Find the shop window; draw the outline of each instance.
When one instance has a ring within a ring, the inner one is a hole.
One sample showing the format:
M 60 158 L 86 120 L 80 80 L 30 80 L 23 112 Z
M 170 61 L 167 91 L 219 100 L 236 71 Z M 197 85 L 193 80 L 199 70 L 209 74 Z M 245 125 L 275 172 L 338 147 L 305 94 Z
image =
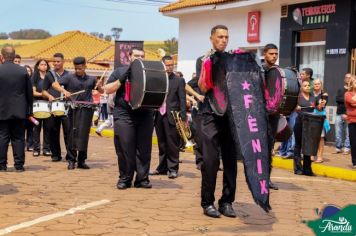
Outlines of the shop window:
M 325 52 L 325 48 L 326 30 L 324 29 L 317 29 L 315 30 L 308 30 L 302 31 L 297 33 L 297 41 L 296 45 L 298 66 L 300 70 L 304 68 L 308 67 L 313 69 L 313 77 L 318 78 L 322 80 L 324 79 Z

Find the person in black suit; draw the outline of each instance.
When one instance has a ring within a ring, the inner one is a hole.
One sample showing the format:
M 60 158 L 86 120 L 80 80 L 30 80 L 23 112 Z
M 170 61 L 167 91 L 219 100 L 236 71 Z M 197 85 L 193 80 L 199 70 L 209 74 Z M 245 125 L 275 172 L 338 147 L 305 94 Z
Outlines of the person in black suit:
M 107 94 L 111 94 L 116 92 L 115 101 L 115 105 L 113 110 L 114 124 L 114 140 L 115 148 L 118 159 L 119 175 L 119 179 L 116 186 L 118 189 L 123 190 L 131 187 L 135 172 L 136 174 L 134 185 L 137 188 L 152 188 L 152 185 L 149 180 L 149 170 L 151 158 L 153 125 L 153 110 L 149 109 L 139 109 L 133 110 L 125 98 L 126 92 L 130 78 L 129 65 L 115 69 L 108 79 L 108 83 L 103 87 Z M 145 54 L 142 48 L 135 47 L 130 50 L 130 61 L 132 62 L 136 59 L 144 59 Z
M 0 60 L 5 64 L 0 65 L 0 147 L 0 171 L 7 171 L 7 153 L 10 140 L 13 148 L 14 164 L 16 171 L 24 171 L 25 155 L 25 121 L 28 116 L 32 114 L 33 97 L 32 92 L 32 85 L 26 69 L 13 63 L 15 56 L 15 51 L 13 47 L 7 46 L 1 49 L 1 56 Z
M 178 177 L 179 161 L 179 151 L 180 139 L 173 116 L 171 111 L 179 111 L 183 121 L 186 121 L 186 103 L 185 80 L 177 76 L 173 72 L 174 65 L 172 57 L 166 55 L 162 60 L 166 67 L 169 78 L 169 88 L 165 103 L 162 106 L 156 113 L 155 122 L 155 128 L 158 140 L 159 152 L 159 164 L 155 171 L 151 174 L 155 175 L 162 174 L 167 174 L 168 170 L 168 177 L 173 179 Z

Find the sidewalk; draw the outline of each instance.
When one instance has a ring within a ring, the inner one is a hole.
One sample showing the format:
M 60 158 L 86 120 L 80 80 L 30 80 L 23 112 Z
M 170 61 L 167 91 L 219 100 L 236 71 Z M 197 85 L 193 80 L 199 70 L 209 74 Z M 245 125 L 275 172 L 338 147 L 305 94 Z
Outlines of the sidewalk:
M 324 162 L 320 164 L 313 163 L 312 166 L 313 170 L 316 175 L 321 176 L 351 181 L 356 181 L 356 170 L 352 170 L 351 159 L 351 154 L 346 155 L 342 154 L 335 154 L 335 148 L 331 146 L 325 146 L 324 151 Z M 277 156 L 275 156 L 272 163 L 273 167 L 285 169 L 292 171 L 293 169 L 293 159 L 283 159 Z M 101 133 L 105 137 L 113 137 L 113 129 L 106 129 Z M 95 129 L 97 128 L 91 127 L 91 134 L 95 135 Z M 157 144 L 157 139 L 155 135 L 153 138 L 153 144 Z M 186 151 L 192 152 L 191 148 Z M 280 144 L 276 143 L 276 147 Z

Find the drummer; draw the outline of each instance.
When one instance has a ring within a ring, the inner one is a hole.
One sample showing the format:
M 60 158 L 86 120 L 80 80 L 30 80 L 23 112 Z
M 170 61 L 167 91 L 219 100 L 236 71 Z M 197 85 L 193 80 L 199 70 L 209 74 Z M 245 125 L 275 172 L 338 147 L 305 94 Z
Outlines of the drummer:
M 33 156 L 36 157 L 40 156 L 41 146 L 41 137 L 40 139 L 41 132 L 42 127 L 43 129 L 43 133 L 42 152 L 44 156 L 51 156 L 50 145 L 50 134 L 51 124 L 52 120 L 50 116 L 50 110 L 48 106 L 48 103 L 42 95 L 43 84 L 46 73 L 48 72 L 50 68 L 48 62 L 43 59 L 39 59 L 34 66 L 34 72 L 32 76 L 32 81 L 34 102 L 39 101 L 44 104 L 43 108 L 44 110 L 40 112 L 34 113 L 35 118 L 39 121 L 39 125 L 34 126 L 33 135 L 34 144 L 33 145 Z
M 114 141 L 116 152 L 118 157 L 119 173 L 119 179 L 116 187 L 121 190 L 123 190 L 131 187 L 134 176 L 134 172 L 136 171 L 136 177 L 133 185 L 137 188 L 151 188 L 152 186 L 149 180 L 149 171 L 151 158 L 153 123 L 153 110 L 146 110 L 142 109 L 132 110 L 128 103 L 127 94 L 125 90 L 128 86 L 129 74 L 129 66 L 117 68 L 109 77 L 108 84 L 104 86 L 105 91 L 108 95 L 116 92 L 115 102 L 115 106 L 113 110 L 114 122 Z M 130 50 L 130 62 L 133 62 L 134 60 L 139 58 L 144 59 L 145 54 L 142 48 L 135 47 Z
M 86 59 L 83 57 L 76 57 L 73 61 L 75 72 L 67 75 L 60 79 L 59 84 L 58 81 L 52 83 L 52 87 L 58 91 L 63 93 L 67 98 L 73 93 L 75 93 L 85 89 L 84 93 L 75 96 L 71 96 L 72 105 L 68 112 L 69 128 L 70 133 L 69 136 L 69 146 L 66 158 L 68 161 L 68 169 L 70 170 L 75 169 L 76 162 L 78 161 L 77 168 L 84 169 L 91 169 L 85 162 L 87 158 L 87 152 L 90 128 L 95 107 L 92 97 L 92 91 L 96 88 L 101 94 L 103 91 L 101 85 L 96 83 L 95 78 L 86 74 L 85 70 L 86 68 Z M 60 85 L 64 85 L 63 89 Z
M 61 93 L 51 87 L 54 82 L 59 81 L 63 77 L 69 74 L 69 72 L 63 68 L 64 62 L 64 55 L 61 53 L 55 53 L 53 56 L 53 64 L 54 68 L 47 73 L 44 80 L 43 85 L 42 95 L 48 99 L 51 103 L 54 99 L 54 98 L 61 97 Z M 50 131 L 50 146 L 52 154 L 52 161 L 54 162 L 61 161 L 62 157 L 61 157 L 60 134 L 60 130 L 61 124 L 63 129 L 64 140 L 67 152 L 68 152 L 68 137 L 69 125 L 67 116 L 52 116 L 52 125 Z
M 270 172 L 272 169 L 272 154 L 274 146 L 275 138 L 278 122 L 280 116 L 279 112 L 275 114 L 269 114 L 268 117 L 268 143 L 269 147 L 270 167 Z M 278 59 L 278 48 L 276 45 L 272 44 L 267 44 L 264 48 L 263 53 L 264 51 L 264 63 L 262 66 L 266 74 L 267 73 L 269 69 L 275 66 Z M 270 180 L 269 184 L 269 188 L 274 190 L 278 190 L 278 186 L 277 186 Z

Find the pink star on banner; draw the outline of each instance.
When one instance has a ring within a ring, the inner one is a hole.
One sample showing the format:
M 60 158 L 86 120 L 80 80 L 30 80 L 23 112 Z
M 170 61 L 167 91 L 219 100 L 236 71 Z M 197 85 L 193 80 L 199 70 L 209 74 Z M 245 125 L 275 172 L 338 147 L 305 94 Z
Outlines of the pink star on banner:
M 243 90 L 250 90 L 250 88 L 251 84 L 249 84 L 245 79 L 244 83 L 240 84 L 243 86 Z

